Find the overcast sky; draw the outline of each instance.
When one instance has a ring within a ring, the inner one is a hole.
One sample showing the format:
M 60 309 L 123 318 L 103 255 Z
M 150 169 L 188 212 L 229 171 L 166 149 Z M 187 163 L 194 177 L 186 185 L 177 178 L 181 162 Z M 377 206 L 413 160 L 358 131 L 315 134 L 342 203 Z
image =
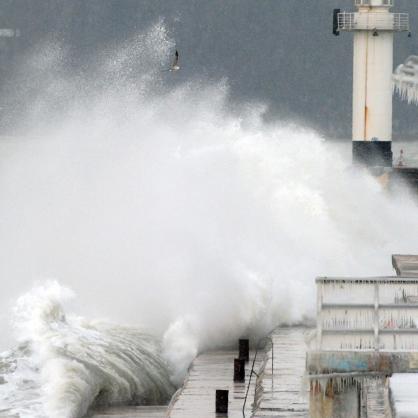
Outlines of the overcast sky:
M 71 48 L 74 64 L 78 65 L 88 61 L 94 51 L 110 43 L 121 41 L 144 29 L 162 17 L 181 54 L 183 70 L 180 78 L 198 77 L 216 80 L 224 77 L 228 79 L 233 100 L 259 100 L 269 105 L 268 118 L 296 119 L 319 130 L 330 137 L 351 137 L 352 34 L 344 33 L 338 37 L 332 36 L 332 9 L 338 7 L 351 11 L 353 0 L 55 0 L 7 0 L 2 2 L 0 16 L 3 26 L 14 26 L 20 28 L 22 36 L 14 47 L 15 54 L 34 47 L 40 40 L 50 37 L 67 43 Z M 394 137 L 416 136 L 418 129 L 417 107 L 404 104 L 394 98 Z M 399 33 L 395 37 L 395 65 L 402 62 L 407 56 L 418 52 L 418 32 L 411 38 Z M 418 2 L 410 0 L 396 0 L 396 11 L 410 12 L 413 29 L 418 21 Z M 7 71 L 3 69 L 2 80 L 7 79 Z

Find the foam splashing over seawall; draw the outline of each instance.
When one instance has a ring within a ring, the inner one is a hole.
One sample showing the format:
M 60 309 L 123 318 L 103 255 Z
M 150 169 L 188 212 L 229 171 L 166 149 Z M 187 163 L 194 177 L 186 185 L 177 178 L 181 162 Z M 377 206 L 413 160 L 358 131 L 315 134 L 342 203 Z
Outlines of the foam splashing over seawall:
M 416 252 L 418 223 L 416 201 L 403 192 L 393 198 L 367 173 L 351 171 L 349 162 L 328 142 L 311 130 L 283 121 L 268 125 L 263 122 L 263 106 L 256 104 L 231 106 L 227 81 L 188 80 L 187 65 L 175 74 L 160 71 L 165 67 L 162 57 L 170 57 L 173 43 L 159 24 L 130 44 L 109 52 L 91 58 L 99 68 L 84 77 L 54 70 L 71 67 L 55 61 L 62 55 L 50 53 L 46 60 L 35 61 L 40 75 L 48 73 L 48 82 L 34 94 L 37 84 L 31 80 L 30 113 L 20 128 L 23 137 L 0 141 L 0 255 L 0 276 L 7 281 L 7 291 L 0 292 L 0 300 L 4 304 L 29 288 L 34 277 L 55 277 L 77 292 L 77 312 L 89 318 L 110 317 L 115 322 L 145 325 L 163 338 L 164 357 L 172 364 L 174 380 L 180 381 L 194 355 L 202 350 L 234 343 L 241 335 L 260 336 L 279 323 L 296 324 L 315 317 L 315 275 L 391 274 L 390 253 Z M 99 342 L 117 339 L 119 351 L 130 351 L 137 334 L 129 332 L 119 341 L 111 328 L 88 325 L 87 329 L 68 316 L 65 320 L 52 311 L 58 331 L 77 332 L 90 343 L 76 355 L 82 359 L 90 356 L 103 361 L 92 368 L 95 378 L 87 382 L 82 393 L 87 395 L 65 406 L 70 418 L 80 416 L 95 396 L 118 398 L 107 383 L 107 363 L 117 360 Z M 35 398 L 53 410 L 56 397 L 47 392 L 59 386 L 42 379 L 34 386 L 45 388 Z M 114 388 L 126 402 L 140 394 L 124 377 Z M 130 366 L 141 375 L 143 360 L 140 354 Z M 44 357 L 28 353 L 29 363 L 44 361 Z M 47 375 L 57 379 L 66 375 L 63 370 Z M 55 329 L 45 328 L 55 343 Z M 90 351 L 105 350 L 101 357 Z
M 15 323 L 20 344 L 18 349 L 3 354 L 0 358 L 0 366 L 4 381 L 0 386 L 0 410 L 4 414 L 18 414 L 22 418 L 46 417 L 53 418 L 77 418 L 83 416 L 93 404 L 116 404 L 121 403 L 156 404 L 166 402 L 174 389 L 169 380 L 168 369 L 160 354 L 160 348 L 156 339 L 136 329 L 109 324 L 89 322 L 79 317 L 66 316 L 61 305 L 72 293 L 54 281 L 39 286 L 19 298 L 15 307 Z

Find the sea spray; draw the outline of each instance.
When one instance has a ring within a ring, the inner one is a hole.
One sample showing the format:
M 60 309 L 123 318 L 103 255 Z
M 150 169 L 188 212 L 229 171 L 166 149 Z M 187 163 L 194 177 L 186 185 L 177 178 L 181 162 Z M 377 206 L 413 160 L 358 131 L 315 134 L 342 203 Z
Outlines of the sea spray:
M 418 223 L 416 201 L 401 189 L 396 195 L 389 195 L 374 178 L 362 171 L 352 170 L 350 158 L 342 156 L 336 145 L 309 129 L 280 119 L 273 124 L 264 123 L 262 105 L 231 103 L 227 80 L 189 80 L 186 65 L 176 75 L 161 71 L 172 52 L 173 42 L 160 24 L 133 40 L 135 54 L 129 60 L 131 43 L 91 58 L 98 68 L 87 74 L 71 74 L 53 60 L 66 60 L 59 54 L 48 54 L 38 78 L 47 71 L 49 89 L 31 78 L 29 102 L 34 103 L 20 127 L 21 137 L 0 142 L 0 255 L 0 276 L 8 284 L 0 299 L 4 303 L 21 292 L 26 292 L 34 277 L 56 277 L 77 292 L 77 312 L 88 318 L 110 317 L 114 322 L 145 325 L 163 337 L 164 357 L 170 361 L 172 378 L 180 382 L 192 358 L 203 350 L 235 344 L 242 335 L 261 337 L 277 323 L 293 324 L 311 320 L 315 314 L 315 277 L 319 275 L 364 275 L 391 274 L 390 254 L 416 252 Z M 50 307 L 54 326 L 44 328 L 49 337 L 47 347 L 23 356 L 34 380 L 33 388 L 44 388 L 38 397 L 27 392 L 28 401 L 36 399 L 49 411 L 58 408 L 52 391 L 61 385 L 47 385 L 48 378 L 62 379 L 71 374 L 72 363 L 61 364 L 63 350 L 75 347 L 70 343 L 80 335 L 83 349 L 70 351 L 70 355 L 83 360 L 75 364 L 82 379 L 83 395 L 80 399 L 77 391 L 67 406 L 71 417 L 82 413 L 93 399 L 129 401 L 140 396 L 142 386 L 122 369 L 123 378 L 114 386 L 106 383 L 110 372 L 107 365 L 116 361 L 113 352 L 106 352 L 101 341 L 115 338 L 109 326 L 86 325 Z M 43 375 L 36 372 L 43 353 L 53 351 L 59 358 Z M 123 330 L 117 352 L 128 350 L 142 336 Z M 138 354 L 126 367 L 142 376 L 143 356 Z M 103 360 L 86 369 L 85 357 Z M 154 358 L 155 351 L 146 349 L 145 358 Z M 168 393 L 162 378 L 162 393 Z M 24 81 L 16 84 L 24 91 Z M 17 394 L 9 387 L 9 397 Z
M 75 418 L 82 417 L 92 405 L 133 404 L 158 404 L 167 402 L 174 389 L 169 380 L 168 368 L 161 356 L 158 340 L 139 330 L 106 323 L 90 322 L 82 318 L 65 314 L 62 305 L 73 293 L 56 282 L 50 282 L 38 286 L 18 299 L 15 309 L 15 324 L 18 335 L 19 348 L 2 356 L 4 365 L 2 370 L 4 382 L 0 387 L 0 410 L 11 414 L 16 413 L 22 418 L 44 417 L 55 418 Z

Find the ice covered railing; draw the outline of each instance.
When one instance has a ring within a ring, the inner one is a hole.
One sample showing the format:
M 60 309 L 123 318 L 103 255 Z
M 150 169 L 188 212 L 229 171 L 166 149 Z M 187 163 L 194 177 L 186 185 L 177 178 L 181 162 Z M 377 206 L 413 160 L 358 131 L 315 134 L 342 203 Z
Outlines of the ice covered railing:
M 418 104 L 418 57 L 413 55 L 407 58 L 405 62 L 397 67 L 393 75 L 393 80 L 394 90 L 399 93 L 402 99 L 406 100 L 410 103 Z
M 410 30 L 409 21 L 409 17 L 408 13 L 374 13 L 370 12 L 366 13 L 352 12 L 342 12 L 338 14 L 338 31 L 370 31 L 374 30 L 379 31 L 385 31 L 406 32 Z
M 373 278 L 337 278 L 321 277 L 316 279 L 317 289 L 317 320 L 316 349 L 323 351 L 353 350 L 360 351 L 413 351 L 418 350 L 418 278 L 377 277 Z

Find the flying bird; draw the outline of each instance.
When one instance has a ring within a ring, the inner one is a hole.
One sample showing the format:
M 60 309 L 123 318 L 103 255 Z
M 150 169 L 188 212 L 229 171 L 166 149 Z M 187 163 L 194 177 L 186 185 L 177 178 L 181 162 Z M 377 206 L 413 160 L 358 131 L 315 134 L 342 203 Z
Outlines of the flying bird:
M 180 69 L 179 62 L 179 54 L 177 49 L 175 52 L 175 54 L 174 59 L 172 64 L 169 69 L 165 70 L 162 71 L 165 71 L 174 72 L 179 70 Z
M 170 70 L 172 71 L 176 71 L 180 69 L 179 62 L 179 54 L 177 49 L 175 52 L 175 56 Z

